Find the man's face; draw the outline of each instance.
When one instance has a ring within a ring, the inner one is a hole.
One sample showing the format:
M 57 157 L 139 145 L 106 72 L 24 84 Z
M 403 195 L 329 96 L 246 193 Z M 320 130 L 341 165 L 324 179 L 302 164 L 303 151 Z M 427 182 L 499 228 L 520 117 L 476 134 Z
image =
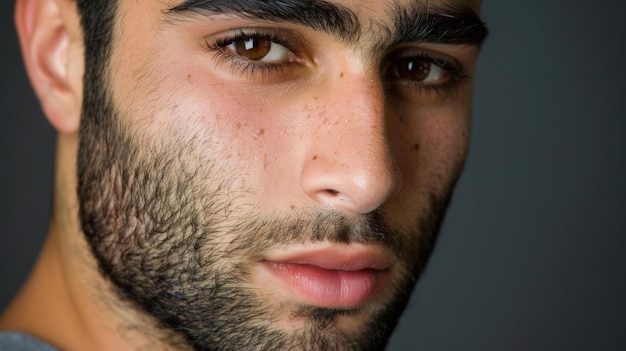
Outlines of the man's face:
M 328 1 L 188 1 L 145 0 L 119 2 L 112 52 L 102 78 L 107 90 L 86 95 L 86 121 L 81 135 L 79 187 L 82 226 L 106 276 L 119 288 L 120 295 L 182 335 L 197 350 L 287 349 L 320 350 L 362 350 L 383 348 L 432 249 L 443 213 L 465 157 L 468 138 L 471 82 L 481 31 L 472 26 L 476 9 L 461 1 Z

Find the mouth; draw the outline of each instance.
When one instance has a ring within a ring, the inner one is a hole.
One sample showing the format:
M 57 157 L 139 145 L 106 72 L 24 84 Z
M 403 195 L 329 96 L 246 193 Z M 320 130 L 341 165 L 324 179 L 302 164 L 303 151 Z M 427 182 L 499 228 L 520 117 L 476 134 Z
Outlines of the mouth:
M 283 251 L 269 253 L 261 262 L 262 269 L 269 274 L 268 286 L 278 290 L 289 298 L 308 305 L 327 308 L 338 308 L 345 309 L 358 307 L 373 299 L 385 284 L 390 268 L 390 257 L 382 247 L 356 245 L 324 244 L 291 248 Z

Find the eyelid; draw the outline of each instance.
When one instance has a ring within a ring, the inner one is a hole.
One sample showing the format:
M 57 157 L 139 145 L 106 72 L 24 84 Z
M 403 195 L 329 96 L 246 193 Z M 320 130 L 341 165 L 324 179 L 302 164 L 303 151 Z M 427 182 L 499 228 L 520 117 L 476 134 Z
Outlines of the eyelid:
M 313 61 L 308 57 L 304 39 L 295 31 L 283 28 L 267 27 L 239 27 L 214 34 L 204 37 L 204 48 L 212 52 L 217 65 L 229 65 L 231 69 L 231 74 L 240 76 L 245 80 L 253 82 L 276 82 L 287 81 L 297 77 L 296 72 L 302 72 L 298 69 L 305 68 Z M 258 38 L 267 40 L 284 47 L 291 53 L 290 59 L 283 62 L 266 62 L 249 60 L 232 52 L 226 47 L 236 41 L 248 38 Z
M 424 48 L 417 45 L 408 45 L 397 48 L 384 56 L 384 60 L 381 66 L 382 74 L 390 93 L 410 101 L 418 101 L 422 103 L 433 103 L 446 101 L 454 96 L 472 79 L 467 69 L 453 56 Z M 441 68 L 449 78 L 439 83 L 424 83 L 395 77 L 391 74 L 395 64 L 400 60 L 413 58 L 424 59 Z
M 404 46 L 390 52 L 386 57 L 384 61 L 383 72 L 386 72 L 388 69 L 396 60 L 408 58 L 420 58 L 429 60 L 433 63 L 441 68 L 450 75 L 451 79 L 459 81 L 470 77 L 467 71 L 459 61 L 451 56 L 436 52 L 416 46 Z
M 252 27 L 248 28 L 241 28 L 233 29 L 208 36 L 204 38 L 205 43 L 207 47 L 212 50 L 217 50 L 238 39 L 249 37 L 256 37 L 271 41 L 275 43 L 283 46 L 297 56 L 304 58 L 306 51 L 305 40 L 296 32 L 288 29 L 269 27 Z

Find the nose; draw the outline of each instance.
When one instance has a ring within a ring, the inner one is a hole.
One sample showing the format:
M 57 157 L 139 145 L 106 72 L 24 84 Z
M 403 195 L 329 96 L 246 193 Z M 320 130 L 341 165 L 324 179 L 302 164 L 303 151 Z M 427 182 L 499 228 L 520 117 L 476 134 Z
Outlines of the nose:
M 354 214 L 363 214 L 371 212 L 380 207 L 399 187 L 400 175 L 392 156 L 386 125 L 386 114 L 385 97 L 382 84 L 363 75 L 356 74 L 351 77 L 345 76 L 330 88 L 326 87 L 325 91 L 318 97 L 315 114 L 318 133 L 310 139 L 301 177 L 301 186 L 310 197 L 321 204 Z

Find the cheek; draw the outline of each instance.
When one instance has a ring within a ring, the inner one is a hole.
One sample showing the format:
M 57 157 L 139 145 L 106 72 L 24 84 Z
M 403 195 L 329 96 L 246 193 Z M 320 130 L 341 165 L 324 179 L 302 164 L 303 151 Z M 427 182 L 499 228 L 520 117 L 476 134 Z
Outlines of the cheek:
M 220 175 L 228 174 L 230 186 L 234 189 L 243 189 L 257 193 L 272 186 L 272 182 L 279 184 L 286 174 L 283 165 L 294 164 L 290 158 L 293 153 L 294 131 L 288 124 L 296 120 L 286 104 L 260 87 L 242 87 L 225 83 L 208 74 L 191 67 L 179 67 L 175 73 L 155 70 L 152 74 L 142 74 L 142 80 L 136 83 L 137 88 L 127 93 L 120 105 L 130 109 L 121 115 L 129 116 L 123 123 L 127 129 L 154 143 L 166 143 L 177 148 L 185 148 L 185 158 L 191 159 L 186 167 L 195 167 L 194 162 L 205 162 L 218 161 Z M 206 177 L 219 176 L 214 172 Z
M 467 150 L 469 126 L 469 108 L 457 106 L 441 107 L 443 108 L 421 110 L 410 118 L 395 118 L 395 122 L 390 124 L 390 135 L 392 150 L 396 163 L 402 175 L 402 187 L 384 206 L 384 211 L 391 221 L 411 230 L 416 226 L 421 214 L 430 213 L 433 198 L 445 199 L 458 176 L 464 162 Z M 418 240 L 414 238 L 406 242 Z
M 434 108 L 425 108 L 411 115 L 412 117 L 399 119 L 393 125 L 390 133 L 396 133 L 390 137 L 394 141 L 392 145 L 398 166 L 402 173 L 404 187 L 414 192 L 420 189 L 429 189 L 429 191 L 440 191 L 445 189 L 451 180 L 455 179 L 466 156 L 468 144 L 469 122 L 469 107 L 462 105 L 449 105 L 444 107 Z

